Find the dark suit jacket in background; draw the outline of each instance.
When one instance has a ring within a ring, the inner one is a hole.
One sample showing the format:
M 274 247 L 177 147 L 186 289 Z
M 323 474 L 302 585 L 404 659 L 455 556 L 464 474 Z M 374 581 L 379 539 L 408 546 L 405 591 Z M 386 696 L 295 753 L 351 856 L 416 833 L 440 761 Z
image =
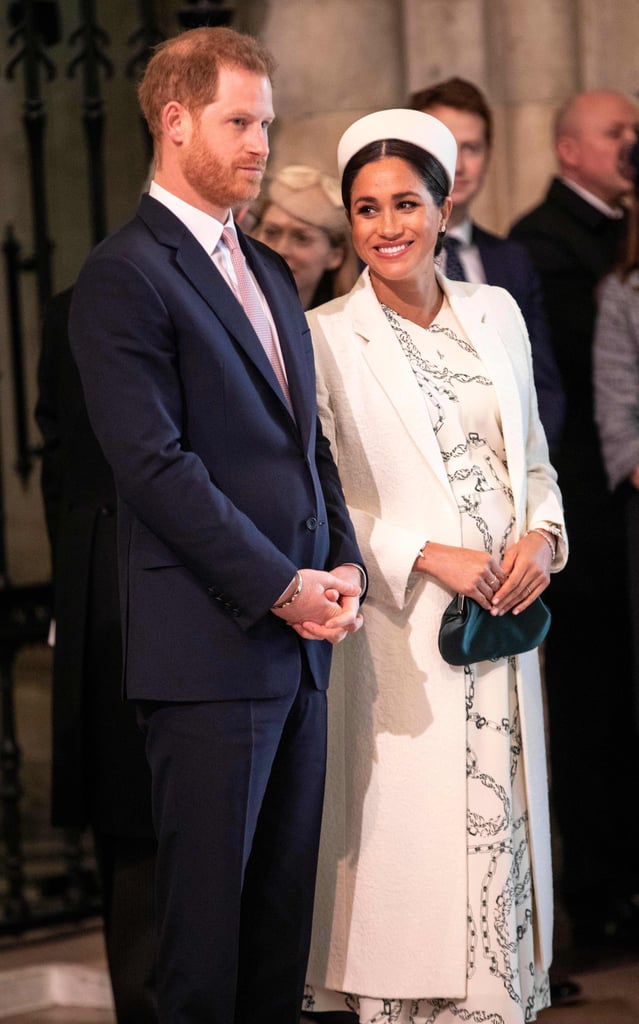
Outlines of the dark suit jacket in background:
M 117 585 L 115 518 L 116 499 L 113 476 L 89 424 L 78 371 L 68 345 L 70 289 L 53 298 L 44 316 L 38 376 L 39 391 L 35 415 L 43 437 L 42 489 L 52 557 L 56 635 L 53 663 L 53 697 L 52 822 L 59 827 L 93 826 L 100 832 L 121 836 L 151 838 L 150 775 L 133 709 L 122 702 L 120 621 Z
M 487 283 L 503 287 L 513 295 L 520 308 L 528 330 L 532 351 L 534 376 L 538 399 L 540 417 L 545 430 L 551 454 L 558 450 L 564 419 L 566 402 L 563 382 L 553 350 L 544 305 L 540 281 L 534 265 L 525 247 L 519 243 L 500 237 L 473 224 L 471 242 L 477 247 L 483 265 Z
M 555 177 L 543 202 L 513 225 L 511 236 L 525 244 L 540 275 L 555 353 L 566 389 L 567 411 L 561 446 L 555 461 L 563 497 L 571 552 L 566 569 L 555 577 L 547 593 L 554 620 L 547 642 L 545 660 L 549 711 L 552 793 L 563 842 L 563 888 L 579 941 L 597 941 L 603 933 L 610 900 L 637 891 L 639 850 L 624 829 L 597 828 L 597 823 L 623 820 L 637 788 L 637 741 L 632 730 L 632 668 L 623 513 L 618 497 L 609 494 L 596 430 L 592 380 L 592 347 L 599 282 L 620 256 L 626 220 L 609 218 Z
M 509 236 L 525 245 L 541 278 L 545 308 L 551 330 L 553 348 L 566 391 L 567 402 L 566 433 L 570 444 L 586 444 L 590 450 L 598 444 L 593 414 L 591 349 L 596 309 L 596 291 L 598 282 L 607 274 L 620 256 L 625 232 L 625 219 L 611 219 L 583 199 L 573 190 L 555 177 L 543 202 L 513 225 Z M 602 470 L 598 460 L 596 470 L 598 478 Z
M 121 700 L 122 661 L 117 567 L 116 500 L 113 476 L 89 424 L 78 371 L 71 355 L 67 334 L 71 289 L 54 297 L 45 313 L 38 376 L 39 389 L 36 416 L 44 441 L 42 459 L 42 489 L 52 556 L 56 637 L 53 659 L 53 697 L 52 820 L 55 826 L 82 828 L 91 825 L 100 880 L 105 941 L 117 1019 L 122 1024 L 156 1024 L 154 887 L 155 841 L 151 817 L 151 776 L 133 706 Z

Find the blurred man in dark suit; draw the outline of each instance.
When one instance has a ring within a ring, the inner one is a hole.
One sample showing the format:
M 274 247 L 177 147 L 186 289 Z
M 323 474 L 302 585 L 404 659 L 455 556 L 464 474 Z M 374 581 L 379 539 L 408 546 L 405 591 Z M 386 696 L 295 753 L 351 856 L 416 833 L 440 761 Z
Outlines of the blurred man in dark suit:
M 151 778 L 133 708 L 121 699 L 121 650 L 116 547 L 116 503 L 113 476 L 88 421 L 78 370 L 71 356 L 68 338 L 68 317 L 71 289 L 53 298 L 44 318 L 38 376 L 39 392 L 35 415 L 43 437 L 41 484 L 51 549 L 54 589 L 55 639 L 53 665 L 53 703 L 52 823 L 56 826 L 92 830 L 101 888 L 107 956 L 118 1024 L 156 1024 L 154 888 L 155 840 L 151 818 Z
M 627 96 L 610 90 L 577 94 L 565 103 L 556 116 L 554 141 L 559 170 L 542 202 L 513 225 L 511 236 L 526 246 L 540 274 L 556 357 L 565 380 L 568 401 L 565 427 L 556 461 L 572 550 L 567 569 L 554 580 L 548 600 L 553 612 L 553 626 L 546 644 L 546 671 L 549 717 L 553 800 L 563 844 L 563 892 L 578 943 L 639 946 L 639 852 L 636 828 L 623 824 L 637 798 L 639 742 L 633 727 L 633 679 L 622 502 L 608 491 L 594 415 L 592 375 L 592 347 L 599 283 L 620 256 L 627 222 L 622 201 L 634 187 L 621 155 L 635 141 L 639 109 Z

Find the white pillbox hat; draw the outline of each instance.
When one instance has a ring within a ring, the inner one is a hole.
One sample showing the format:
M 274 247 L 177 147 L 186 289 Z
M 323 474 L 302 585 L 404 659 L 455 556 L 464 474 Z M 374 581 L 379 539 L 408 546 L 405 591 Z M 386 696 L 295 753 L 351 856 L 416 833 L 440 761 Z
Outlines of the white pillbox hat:
M 399 108 L 380 111 L 366 115 L 355 122 L 344 132 L 338 144 L 337 159 L 340 179 L 349 160 L 364 147 L 372 143 L 388 139 L 396 139 L 412 143 L 429 153 L 441 163 L 446 173 L 449 184 L 449 192 L 453 188 L 457 156 L 457 146 L 455 138 L 448 128 L 438 119 L 431 115 L 417 110 Z

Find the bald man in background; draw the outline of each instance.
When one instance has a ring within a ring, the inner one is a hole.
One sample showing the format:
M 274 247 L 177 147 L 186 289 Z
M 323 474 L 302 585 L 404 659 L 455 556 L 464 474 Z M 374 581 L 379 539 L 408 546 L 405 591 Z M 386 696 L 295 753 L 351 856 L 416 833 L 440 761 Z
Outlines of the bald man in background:
M 547 591 L 554 622 L 545 647 L 553 798 L 563 846 L 562 893 L 572 921 L 574 937 L 579 945 L 639 948 L 639 848 L 634 820 L 639 773 L 637 763 L 639 747 L 631 713 L 633 683 L 622 511 L 618 496 L 608 493 L 594 418 L 591 354 L 598 285 L 619 257 L 626 226 L 623 202 L 634 186 L 624 171 L 623 153 L 635 142 L 639 109 L 627 96 L 611 90 L 580 93 L 566 102 L 556 117 L 554 139 L 558 170 L 542 203 L 514 224 L 510 236 L 526 245 L 541 279 L 554 350 L 566 391 L 567 409 L 562 441 L 555 461 L 564 501 L 571 553 L 567 568 Z

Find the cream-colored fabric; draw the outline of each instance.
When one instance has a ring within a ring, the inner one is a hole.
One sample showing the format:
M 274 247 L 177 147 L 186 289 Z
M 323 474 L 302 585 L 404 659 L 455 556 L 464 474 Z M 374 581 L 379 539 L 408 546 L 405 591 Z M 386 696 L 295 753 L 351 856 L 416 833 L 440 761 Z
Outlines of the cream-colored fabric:
M 458 546 L 461 542 L 459 516 L 420 388 L 364 272 L 350 294 L 309 313 L 316 354 L 320 415 L 335 456 L 369 574 L 369 593 L 364 607 L 365 627 L 336 649 L 329 697 L 330 719 L 329 767 L 309 980 L 310 984 L 378 997 L 464 997 L 466 988 L 467 910 L 466 825 L 466 724 L 463 670 L 445 665 L 435 643 L 442 612 L 452 596 L 435 582 L 410 571 L 418 550 L 427 539 Z M 520 312 L 509 295 L 499 288 L 440 280 L 455 315 L 471 340 L 494 384 L 502 424 L 519 535 L 540 520 L 563 524 L 561 502 L 536 406 L 529 345 Z M 531 652 L 516 659 L 535 893 L 539 966 L 547 968 L 551 955 L 552 915 L 551 871 L 542 703 L 537 653 Z M 566 556 L 566 543 L 561 541 L 554 568 L 561 568 Z

